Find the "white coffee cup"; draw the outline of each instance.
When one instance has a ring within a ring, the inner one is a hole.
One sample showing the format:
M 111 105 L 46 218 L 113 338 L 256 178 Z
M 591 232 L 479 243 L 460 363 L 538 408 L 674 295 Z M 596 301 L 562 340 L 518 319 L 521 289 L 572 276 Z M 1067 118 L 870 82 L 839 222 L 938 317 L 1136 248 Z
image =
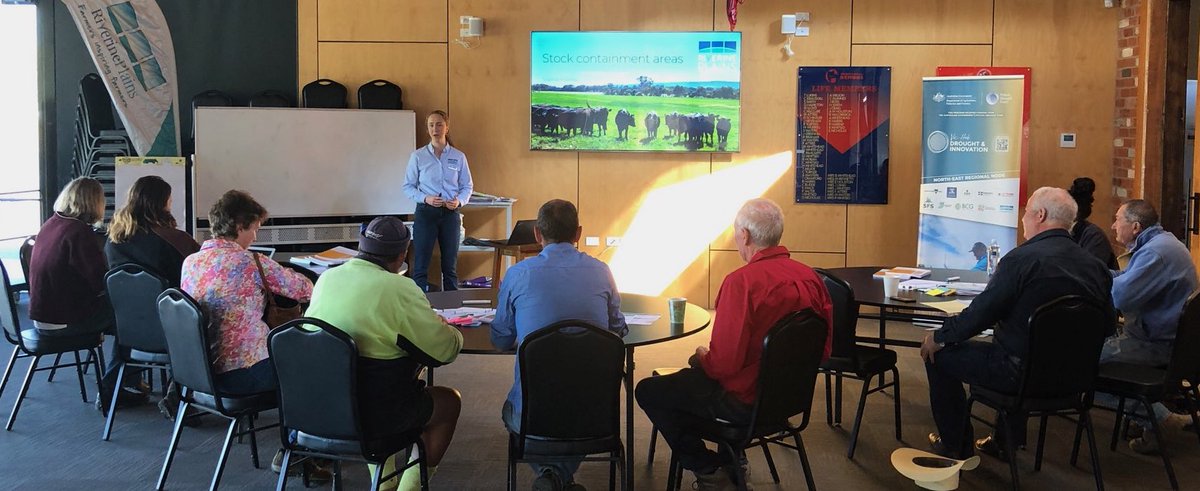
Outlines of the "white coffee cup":
M 883 279 L 884 293 L 885 297 L 890 297 L 897 296 L 899 292 L 899 285 L 903 276 L 889 273 L 884 275 Z

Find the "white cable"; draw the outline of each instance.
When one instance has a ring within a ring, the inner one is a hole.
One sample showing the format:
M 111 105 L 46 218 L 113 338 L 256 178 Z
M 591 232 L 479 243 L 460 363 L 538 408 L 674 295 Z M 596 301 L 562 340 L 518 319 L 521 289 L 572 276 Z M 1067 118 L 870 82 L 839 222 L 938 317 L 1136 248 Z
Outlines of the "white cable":
M 795 55 L 795 54 L 791 46 L 792 41 L 794 37 L 793 33 L 787 36 L 787 41 L 784 47 L 785 53 L 790 57 Z

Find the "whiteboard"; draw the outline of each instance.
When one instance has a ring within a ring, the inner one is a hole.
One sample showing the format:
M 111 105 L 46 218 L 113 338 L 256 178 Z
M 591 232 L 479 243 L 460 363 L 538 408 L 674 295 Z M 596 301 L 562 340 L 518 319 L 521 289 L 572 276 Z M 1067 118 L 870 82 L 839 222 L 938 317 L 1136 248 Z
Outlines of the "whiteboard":
M 181 231 L 191 219 L 186 213 L 186 160 L 181 157 L 115 157 L 115 209 L 119 210 L 127 203 L 129 190 L 137 180 L 142 177 L 152 175 L 159 176 L 170 185 L 172 202 L 171 211 Z
M 401 192 L 406 166 L 415 145 L 416 128 L 414 111 L 391 110 L 201 107 L 195 113 L 195 127 L 194 194 L 196 215 L 203 217 L 222 194 L 231 189 L 246 190 L 275 217 L 303 217 L 411 214 L 416 205 Z

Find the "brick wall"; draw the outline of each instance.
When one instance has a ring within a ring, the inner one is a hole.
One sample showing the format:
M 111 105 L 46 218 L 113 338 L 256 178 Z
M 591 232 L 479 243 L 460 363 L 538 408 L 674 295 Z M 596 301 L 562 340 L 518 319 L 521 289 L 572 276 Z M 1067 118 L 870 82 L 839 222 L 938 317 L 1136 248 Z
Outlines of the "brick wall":
M 1117 90 L 1115 96 L 1113 153 L 1113 178 L 1111 198 L 1115 207 L 1125 200 L 1142 194 L 1134 191 L 1135 183 L 1135 164 L 1138 126 L 1139 122 L 1136 116 L 1139 56 L 1138 45 L 1140 30 L 1139 23 L 1143 0 L 1122 0 L 1120 7 L 1120 18 L 1118 22 L 1117 71 Z

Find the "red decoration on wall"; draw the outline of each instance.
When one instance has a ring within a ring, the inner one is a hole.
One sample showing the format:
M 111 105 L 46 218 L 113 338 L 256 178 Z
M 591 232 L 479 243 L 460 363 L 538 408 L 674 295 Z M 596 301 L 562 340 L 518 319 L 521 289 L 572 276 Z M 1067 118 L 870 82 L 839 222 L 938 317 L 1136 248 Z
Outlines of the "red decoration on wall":
M 745 0 L 727 0 L 727 14 L 729 22 L 730 27 L 730 31 L 734 31 L 737 21 L 737 14 L 738 6 Z

